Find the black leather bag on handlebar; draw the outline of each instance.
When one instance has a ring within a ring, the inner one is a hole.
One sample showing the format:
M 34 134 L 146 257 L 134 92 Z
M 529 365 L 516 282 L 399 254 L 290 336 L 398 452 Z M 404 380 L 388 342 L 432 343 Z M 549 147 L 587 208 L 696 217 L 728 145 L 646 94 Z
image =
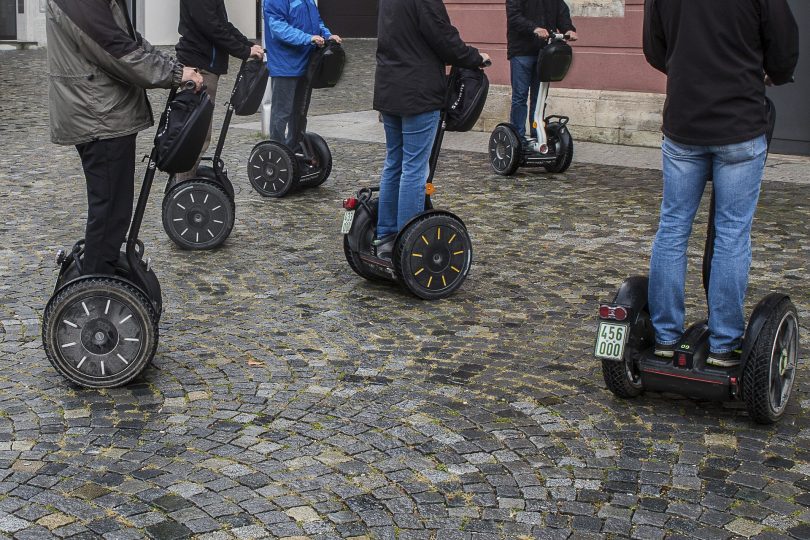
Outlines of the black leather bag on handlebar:
M 315 49 L 311 55 L 307 75 L 311 89 L 332 88 L 340 81 L 345 65 L 345 52 L 342 46 L 333 40 L 327 40 L 326 44 L 322 47 Z
M 489 87 L 489 81 L 483 70 L 478 69 L 454 68 L 450 72 L 448 103 L 447 107 L 446 126 L 446 131 L 466 132 L 473 128 L 479 117 L 486 103 Z
M 214 107 L 206 91 L 195 93 L 190 90 L 177 92 L 169 101 L 160 119 L 154 142 L 157 152 L 156 166 L 162 171 L 172 174 L 188 171 L 195 165 L 202 148 L 212 119 Z
M 231 103 L 234 108 L 234 113 L 239 116 L 249 116 L 255 114 L 258 110 L 262 102 L 267 85 L 269 74 L 267 67 L 264 61 L 258 60 L 249 60 L 243 63 L 238 73 L 233 94 L 231 98 Z
M 571 65 L 573 57 L 572 48 L 565 41 L 555 41 L 542 48 L 538 56 L 537 69 L 540 82 L 558 82 L 563 80 L 567 74 Z

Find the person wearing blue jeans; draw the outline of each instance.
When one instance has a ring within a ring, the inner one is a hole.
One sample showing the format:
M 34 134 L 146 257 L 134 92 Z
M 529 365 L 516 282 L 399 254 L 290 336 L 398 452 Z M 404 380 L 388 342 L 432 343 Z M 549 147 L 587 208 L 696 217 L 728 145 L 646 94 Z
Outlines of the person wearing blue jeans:
M 442 109 L 447 105 L 447 79 L 444 66 L 450 65 L 472 69 L 480 67 L 490 58 L 464 43 L 450 20 L 442 0 L 388 0 L 380 3 L 378 21 L 377 67 L 375 72 L 374 109 L 381 113 L 386 135 L 386 157 L 380 183 L 377 229 L 374 244 L 377 257 L 390 259 L 397 234 L 410 219 L 425 210 L 425 190 L 429 169 L 429 160 Z
M 672 359 L 675 346 L 683 336 L 685 316 L 684 296 L 688 242 L 695 216 L 708 180 L 712 180 L 715 197 L 715 238 L 708 291 L 710 344 L 708 364 L 720 367 L 739 366 L 742 340 L 745 330 L 744 303 L 751 260 L 751 230 L 767 153 L 765 85 L 790 83 L 798 58 L 798 28 L 786 0 L 714 0 L 706 3 L 689 0 L 645 0 L 643 46 L 648 63 L 667 75 L 667 95 L 663 116 L 663 200 L 661 205 L 659 228 L 654 241 L 650 266 L 648 305 L 655 333 L 655 355 Z
M 525 136 L 527 120 L 536 107 L 540 83 L 538 78 L 537 65 L 538 54 L 545 45 L 551 31 L 564 33 L 571 42 L 577 39 L 576 29 L 572 23 L 570 12 L 565 0 L 506 0 L 507 26 L 507 56 L 510 61 L 510 69 L 512 93 L 510 116 L 510 122 L 521 137 Z M 536 128 L 532 125 L 530 129 L 530 137 L 537 138 Z

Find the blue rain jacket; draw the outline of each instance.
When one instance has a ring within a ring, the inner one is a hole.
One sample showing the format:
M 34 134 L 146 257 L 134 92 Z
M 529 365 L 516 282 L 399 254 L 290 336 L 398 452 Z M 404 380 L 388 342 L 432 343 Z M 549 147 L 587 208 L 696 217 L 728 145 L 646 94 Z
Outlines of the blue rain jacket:
M 319 12 L 314 0 L 264 0 L 263 6 L 265 25 L 265 46 L 267 50 L 267 64 L 271 77 L 297 77 L 306 74 L 310 55 L 315 46 L 311 42 L 311 36 L 320 35 L 326 40 L 332 35 L 321 19 Z

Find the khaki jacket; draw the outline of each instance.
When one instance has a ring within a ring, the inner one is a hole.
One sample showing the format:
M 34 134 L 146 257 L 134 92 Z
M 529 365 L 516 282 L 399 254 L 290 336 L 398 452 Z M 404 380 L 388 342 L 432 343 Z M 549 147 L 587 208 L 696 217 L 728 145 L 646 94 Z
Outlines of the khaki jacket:
M 107 139 L 129 135 L 150 127 L 155 121 L 144 89 L 179 87 L 182 76 L 182 66 L 171 56 L 156 49 L 139 35 L 132 27 L 126 8 L 120 0 L 47 0 L 47 25 L 49 84 L 49 110 L 52 142 L 63 145 L 74 145 L 101 139 Z

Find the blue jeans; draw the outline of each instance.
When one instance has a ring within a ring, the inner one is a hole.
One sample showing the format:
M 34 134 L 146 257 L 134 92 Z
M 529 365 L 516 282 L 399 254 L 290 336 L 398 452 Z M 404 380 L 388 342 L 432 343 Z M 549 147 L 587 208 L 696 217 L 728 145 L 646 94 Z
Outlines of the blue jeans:
M 536 106 L 540 84 L 537 71 L 537 56 L 517 56 L 511 58 L 510 63 L 512 94 L 510 118 L 510 122 L 517 130 L 520 136 L 524 136 L 528 116 L 533 113 Z M 531 127 L 530 136 L 536 139 L 536 129 Z M 531 109 L 527 108 L 527 102 L 530 98 Z
M 714 353 L 724 353 L 740 348 L 745 327 L 744 303 L 751 260 L 750 230 L 758 199 L 767 151 L 765 135 L 742 143 L 720 146 L 699 146 L 683 145 L 666 138 L 662 144 L 664 185 L 659 228 L 655 238 L 650 265 L 649 306 L 657 342 L 664 345 L 675 344 L 682 336 L 685 316 L 684 293 L 687 263 L 686 253 L 693 222 L 707 181 L 712 177 L 716 203 L 715 223 L 716 233 L 708 294 L 709 314 L 710 350 Z
M 302 128 L 298 124 L 298 110 L 301 105 L 302 94 L 300 86 L 304 83 L 304 77 L 272 77 L 271 82 L 271 98 L 270 139 L 284 144 L 293 150 L 296 142 L 297 132 Z
M 411 116 L 399 116 L 382 113 L 386 137 L 386 157 L 380 182 L 377 236 L 379 238 L 399 232 L 409 220 L 425 210 L 425 190 L 427 178 L 429 174 L 429 160 L 441 113 L 437 110 Z

